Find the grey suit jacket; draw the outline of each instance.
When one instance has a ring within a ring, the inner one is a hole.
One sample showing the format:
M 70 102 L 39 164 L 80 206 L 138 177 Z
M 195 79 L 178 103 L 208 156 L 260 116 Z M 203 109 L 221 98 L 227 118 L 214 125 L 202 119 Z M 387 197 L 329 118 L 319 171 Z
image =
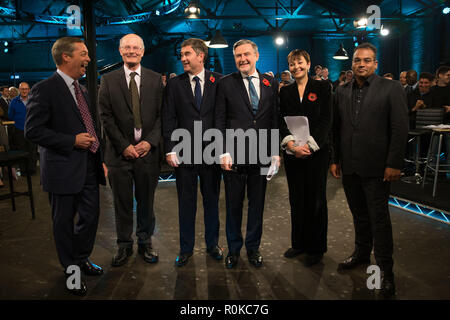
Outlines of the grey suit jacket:
M 337 88 L 334 99 L 332 163 L 341 164 L 343 174 L 351 174 L 356 173 L 362 177 L 383 177 L 386 167 L 401 169 L 404 163 L 404 156 L 408 133 L 408 112 L 405 93 L 400 83 L 374 75 L 373 79 L 363 103 L 358 122 L 353 121 L 352 113 L 352 89 L 353 81 Z
M 106 136 L 106 140 L 105 161 L 107 165 L 114 166 L 124 165 L 129 161 L 124 158 L 122 153 L 128 146 L 137 144 L 134 137 L 134 122 L 132 108 L 131 97 L 126 81 L 124 68 L 123 67 L 102 76 L 99 92 L 99 102 L 100 116 Z M 142 124 L 142 139 L 151 144 L 151 150 L 144 158 L 145 162 L 159 162 L 159 156 L 160 152 L 159 148 L 161 137 L 161 109 L 163 88 L 161 75 L 149 69 L 142 67 L 141 70 L 140 95 L 140 101 Z

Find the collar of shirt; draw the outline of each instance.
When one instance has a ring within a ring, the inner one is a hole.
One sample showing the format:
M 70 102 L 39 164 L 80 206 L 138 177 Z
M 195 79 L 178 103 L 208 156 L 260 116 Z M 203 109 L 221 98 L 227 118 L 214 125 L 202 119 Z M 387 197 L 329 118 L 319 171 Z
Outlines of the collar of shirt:
M 203 68 L 201 72 L 197 74 L 198 75 L 189 74 L 188 72 L 189 79 L 191 86 L 194 97 L 195 95 L 195 88 L 196 82 L 193 80 L 195 76 L 196 76 L 200 79 L 199 84 L 200 82 L 201 90 L 201 91 L 203 95 L 205 80 L 205 69 Z
M 131 75 L 130 77 L 131 72 L 136 72 L 136 75 L 134 79 L 136 83 L 138 91 L 138 94 L 140 94 L 140 89 L 141 71 L 141 67 L 140 63 L 138 67 L 135 71 L 131 70 L 124 64 L 124 68 L 126 80 L 128 88 L 129 88 L 129 84 L 131 79 Z
M 76 99 L 75 90 L 73 84 L 74 81 L 77 81 L 71 77 L 70 76 L 66 74 L 62 71 L 58 69 L 57 70 L 58 74 L 61 76 L 69 89 L 76 103 Z
M 259 74 L 257 70 L 256 69 L 254 73 L 250 75 L 246 75 L 241 72 L 241 75 L 244 80 L 245 80 L 246 77 L 251 76 L 255 78 L 252 78 L 252 82 L 254 79 L 258 79 L 259 81 Z
M 260 97 L 260 87 L 259 74 L 257 70 L 256 69 L 254 73 L 250 75 L 246 75 L 241 72 L 241 75 L 243 79 L 244 84 L 250 99 L 249 84 L 247 80 L 245 79 L 249 76 L 251 76 L 253 77 L 251 80 L 254 86 L 258 96 L 259 99 Z
M 370 86 L 371 82 L 374 80 L 375 76 L 375 74 L 370 75 L 368 78 L 367 77 L 363 83 L 363 86 Z M 357 82 L 355 78 L 351 81 L 353 81 L 353 88 L 359 88 L 358 82 Z

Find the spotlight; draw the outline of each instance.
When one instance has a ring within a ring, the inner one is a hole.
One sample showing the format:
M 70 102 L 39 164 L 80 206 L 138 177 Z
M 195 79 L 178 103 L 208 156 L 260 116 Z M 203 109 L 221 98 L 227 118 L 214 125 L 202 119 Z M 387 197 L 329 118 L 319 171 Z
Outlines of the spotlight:
M 442 10 L 443 14 L 445 14 L 446 15 L 450 13 L 450 7 L 446 7 Z
M 7 48 L 5 48 L 4 51 L 4 53 L 8 53 L 9 49 Z
M 363 18 L 354 21 L 354 27 L 358 29 L 365 28 L 367 27 L 367 22 L 368 22 L 367 18 L 363 17 Z
M 155 13 L 157 16 L 160 16 L 160 11 L 158 10 L 156 10 Z
M 4 41 L 4 46 L 7 47 L 9 43 L 7 42 L 9 41 Z
M 276 45 L 278 46 L 282 46 L 285 42 L 284 38 L 281 36 L 277 36 L 275 40 Z
M 382 26 L 380 32 L 381 35 L 383 36 L 387 36 L 389 33 L 389 29 L 387 29 Z
M 199 18 L 200 13 L 200 9 L 196 2 L 197 1 L 191 1 L 188 6 L 185 10 L 185 17 L 188 19 L 195 19 Z

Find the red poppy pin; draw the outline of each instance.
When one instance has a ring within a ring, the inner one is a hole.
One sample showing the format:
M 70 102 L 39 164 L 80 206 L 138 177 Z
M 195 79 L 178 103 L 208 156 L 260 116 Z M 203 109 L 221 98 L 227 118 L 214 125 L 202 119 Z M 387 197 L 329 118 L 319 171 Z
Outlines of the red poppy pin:
M 309 92 L 308 99 L 309 101 L 314 102 L 316 99 L 317 101 L 317 96 L 316 94 L 311 92 L 310 94 Z
M 211 75 L 209 80 L 213 83 L 215 82 L 215 79 L 213 75 Z
M 264 77 L 263 82 L 263 84 L 268 87 L 270 86 L 270 82 L 266 79 Z

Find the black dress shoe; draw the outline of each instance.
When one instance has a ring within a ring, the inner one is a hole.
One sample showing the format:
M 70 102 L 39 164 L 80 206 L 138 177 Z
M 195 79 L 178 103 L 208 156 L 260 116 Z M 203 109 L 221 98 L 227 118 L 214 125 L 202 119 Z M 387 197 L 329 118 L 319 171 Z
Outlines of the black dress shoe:
M 228 253 L 228 254 L 225 260 L 225 264 L 226 268 L 230 269 L 234 268 L 237 264 L 239 259 L 239 254 L 234 254 Z
M 395 295 L 395 290 L 394 275 L 392 274 L 388 274 L 390 275 L 383 275 L 380 292 L 382 295 L 386 296 L 386 297 Z
M 303 253 L 303 250 L 291 248 L 290 248 L 284 253 L 284 257 L 288 258 L 292 258 L 297 256 Z
M 354 254 L 353 254 L 341 263 L 338 266 L 338 270 L 348 270 L 353 268 L 359 265 L 370 264 L 370 258 L 363 258 L 359 257 Z
M 307 267 L 313 266 L 314 265 L 318 263 L 322 260 L 323 254 L 321 253 L 319 254 L 307 254 L 304 261 L 303 260 L 303 265 Z
M 222 260 L 223 256 L 223 250 L 217 245 L 215 246 L 207 249 L 208 254 L 214 259 L 217 260 Z
M 113 258 L 112 261 L 111 266 L 116 267 L 122 266 L 123 265 L 128 261 L 128 257 L 132 255 L 133 251 L 132 247 L 119 247 L 118 252 Z
M 248 253 L 247 251 L 248 259 L 248 260 L 253 266 L 258 268 L 262 266 L 263 262 L 263 259 L 259 251 L 249 251 Z
M 192 255 L 192 253 L 185 253 L 178 255 L 175 261 L 175 266 L 180 267 L 186 265 L 188 263 L 189 259 Z
M 82 297 L 86 295 L 87 293 L 87 288 L 84 282 L 82 281 L 81 281 L 79 289 L 73 288 L 75 289 L 70 289 L 66 287 L 68 291 L 69 292 L 74 295 Z
M 93 263 L 88 259 L 85 260 L 79 264 L 80 269 L 82 270 L 85 275 L 94 276 L 98 276 L 103 274 L 103 269 L 99 266 Z
M 153 250 L 151 245 L 147 244 L 145 245 L 139 245 L 138 249 L 138 253 L 142 256 L 143 260 L 148 263 L 157 263 L 159 259 L 158 256 L 157 252 Z

